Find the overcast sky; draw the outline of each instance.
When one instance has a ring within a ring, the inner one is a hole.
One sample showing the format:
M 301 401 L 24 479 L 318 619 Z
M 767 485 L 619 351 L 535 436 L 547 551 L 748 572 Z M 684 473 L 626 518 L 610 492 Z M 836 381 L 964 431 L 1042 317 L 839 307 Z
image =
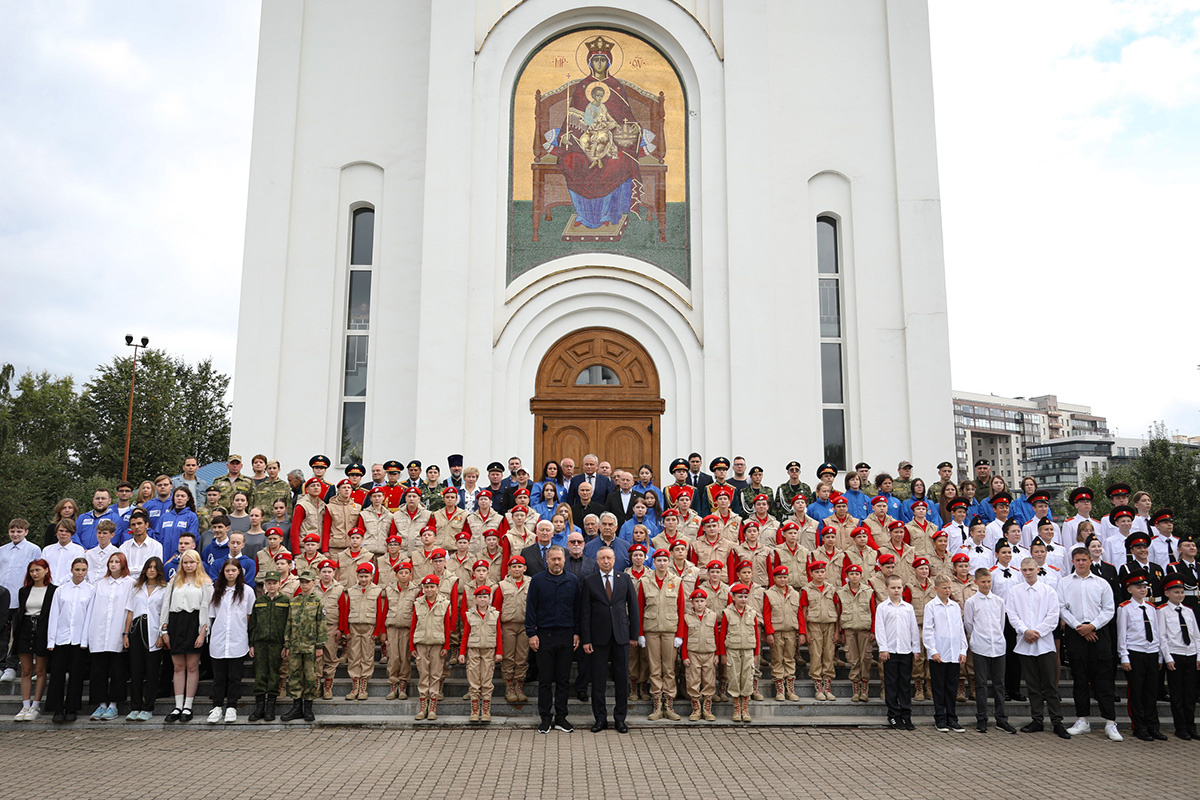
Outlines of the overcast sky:
M 1138 436 L 1158 419 L 1180 433 L 1200 434 L 1200 360 L 1192 315 L 1200 292 L 1200 202 L 1200 0 L 1011 0 L 1001 3 L 930 0 L 953 381 L 956 390 L 1026 396 L 1053 393 L 1063 402 L 1088 403 L 1124 436 Z M 0 260 L 7 300 L 0 322 L 1 361 L 86 379 L 96 364 L 121 351 L 126 332 L 192 360 L 212 355 L 218 369 L 233 373 L 257 44 L 258 0 L 203 3 L 0 0 Z

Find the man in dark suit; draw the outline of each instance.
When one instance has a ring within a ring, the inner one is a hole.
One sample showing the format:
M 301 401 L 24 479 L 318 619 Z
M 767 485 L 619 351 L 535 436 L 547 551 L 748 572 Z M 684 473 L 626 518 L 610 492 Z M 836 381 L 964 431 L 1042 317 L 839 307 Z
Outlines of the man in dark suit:
M 515 477 L 505 488 L 504 496 L 502 502 L 501 513 L 506 513 L 516 505 L 516 490 L 521 489 L 531 492 L 533 487 L 526 469 L 522 466 L 518 466 Z
M 630 646 L 637 646 L 636 634 L 639 628 L 639 610 L 636 590 L 629 575 L 615 570 L 615 556 L 612 548 L 604 547 L 597 552 L 596 560 L 599 571 L 582 578 L 580 590 L 580 640 L 586 653 L 592 655 L 592 705 L 595 722 L 591 729 L 594 734 L 607 729 L 606 684 L 610 664 L 615 689 L 614 726 L 619 733 L 628 733 L 626 721 L 629 685 L 628 659 Z
M 582 460 L 582 473 L 573 477 L 569 486 L 566 501 L 574 506 L 577 502 L 577 495 L 579 486 L 584 483 L 591 484 L 593 491 L 592 499 L 603 506 L 609 493 L 615 490 L 615 485 L 610 477 L 598 474 L 599 460 L 595 454 L 587 454 Z
M 706 487 L 713 482 L 712 477 L 706 473 L 702 472 L 702 457 L 698 452 L 694 452 L 689 455 L 689 471 L 685 481 L 695 489 L 692 509 L 702 517 L 711 513 L 711 506 L 709 502 Z
M 610 492 L 605 503 L 606 509 L 617 516 L 619 529 L 633 514 L 633 503 L 637 496 L 633 491 L 634 477 L 630 472 L 619 471 L 614 475 L 617 487 L 615 491 Z
M 582 528 L 584 519 L 588 514 L 594 514 L 598 517 L 606 511 L 603 505 L 593 499 L 591 486 L 587 483 L 580 485 L 577 498 L 572 504 L 572 516 L 574 524 Z
M 535 528 L 535 543 L 524 548 L 521 552 L 526 564 L 526 576 L 531 577 L 545 570 L 547 566 L 546 557 L 548 550 L 551 545 L 554 531 L 553 524 L 548 520 L 540 520 Z

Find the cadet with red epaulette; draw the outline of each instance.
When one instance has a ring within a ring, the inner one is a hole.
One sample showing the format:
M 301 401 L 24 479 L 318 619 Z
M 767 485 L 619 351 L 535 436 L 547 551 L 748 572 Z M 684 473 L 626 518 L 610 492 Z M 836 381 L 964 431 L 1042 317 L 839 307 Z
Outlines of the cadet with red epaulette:
M 827 565 L 819 556 L 808 564 L 809 583 L 800 593 L 799 643 L 808 644 L 810 657 L 809 673 L 814 685 L 815 700 L 822 701 L 836 699 L 831 690 L 831 682 L 834 676 L 834 641 L 836 637 L 837 613 L 833 598 L 835 590 L 826 580 Z M 832 543 L 832 533 L 826 537 Z
M 1158 674 L 1162 642 L 1158 622 L 1157 610 L 1149 600 L 1150 576 L 1138 566 L 1126 571 L 1123 583 L 1129 598 L 1117 607 L 1117 650 L 1122 669 L 1126 674 L 1128 682 L 1129 709 L 1133 732 L 1142 741 L 1168 740 L 1161 732 L 1157 707 Z
M 471 707 L 470 722 L 490 722 L 495 665 L 503 661 L 503 638 L 499 611 L 492 605 L 492 590 L 490 586 L 480 585 L 473 590 L 473 608 L 464 614 L 462 639 L 458 652 L 458 663 L 466 665 Z
M 850 670 L 849 675 L 853 690 L 851 701 L 868 701 L 870 672 L 872 664 L 872 632 L 875 608 L 877 604 L 874 589 L 862 585 L 862 568 L 857 564 L 851 564 L 845 569 L 846 583 L 834 593 L 834 602 L 837 612 L 837 639 L 844 643 Z
M 508 703 L 525 703 L 528 699 L 523 689 L 527 674 L 529 657 L 529 642 L 525 627 L 525 616 L 529 585 L 529 580 L 525 578 L 526 563 L 523 556 L 517 555 L 512 557 L 508 566 L 507 576 L 501 580 L 493 598 L 493 603 L 499 608 L 504 657 L 501 669 L 506 688 L 505 698 Z
M 750 722 L 749 704 L 754 678 L 754 665 L 760 651 L 759 626 L 759 615 L 749 604 L 750 587 L 739 582 L 729 588 L 733 603 L 722 612 L 716 634 L 716 652 L 721 663 L 727 665 L 728 688 L 733 701 L 733 722 Z
M 394 580 L 385 590 L 388 612 L 385 622 L 387 665 L 390 690 L 386 700 L 407 699 L 406 692 L 411 675 L 411 661 L 409 653 L 409 644 L 413 606 L 421 594 L 420 587 L 412 583 L 413 569 L 411 562 L 403 561 L 391 568 L 394 572 Z
M 688 694 L 692 704 L 692 713 L 689 717 L 689 721 L 716 721 L 712 711 L 712 703 L 716 688 L 716 657 L 718 630 L 722 613 L 707 609 L 708 594 L 704 588 L 695 588 L 690 595 L 690 609 L 680 621 L 677 637 L 681 639 L 680 651 L 685 668 Z
M 454 624 L 454 611 L 451 607 L 449 599 L 439 591 L 440 579 L 437 574 L 428 574 L 420 580 L 423 596 L 414 601 L 413 614 L 410 623 L 409 649 L 415 656 L 418 675 L 419 708 L 415 718 L 419 720 L 437 720 L 438 693 L 443 681 L 443 673 L 451 635 Z
M 777 701 L 781 702 L 786 700 L 799 701 L 799 697 L 795 692 L 796 655 L 800 628 L 800 598 L 802 590 L 793 589 L 789 582 L 789 569 L 785 566 L 776 566 L 773 572 L 773 584 L 765 592 L 763 602 L 763 616 L 765 637 L 771 653 L 771 666 Z
M 330 559 L 324 559 L 319 566 L 319 580 L 314 592 L 321 600 L 327 628 L 327 635 L 324 643 L 318 653 L 318 667 L 323 699 L 333 699 L 332 688 L 338 661 L 338 644 L 344 644 L 349 631 L 349 599 L 344 586 L 336 580 L 337 563 Z
M 356 583 L 357 568 L 362 564 L 373 565 L 373 555 L 363 547 L 363 531 L 356 529 L 349 536 L 349 547 L 332 557 L 338 562 L 338 581 L 348 587 Z
M 376 641 L 387 642 L 384 637 L 388 606 L 386 594 L 374 581 L 374 567 L 370 561 L 364 561 L 355 568 L 356 584 L 346 592 L 349 603 L 348 620 L 349 626 L 346 649 L 348 675 L 352 682 L 351 692 L 345 696 L 346 700 L 368 700 L 368 681 L 374 669 Z
M 641 579 L 637 585 L 640 625 L 638 640 L 639 647 L 644 649 L 649 666 L 650 680 L 650 694 L 653 706 L 648 718 L 653 721 L 664 717 L 670 720 L 678 720 L 679 716 L 674 710 L 672 705 L 677 693 L 675 673 L 676 646 L 675 641 L 680 619 L 684 612 L 684 589 L 681 579 L 669 571 L 669 553 L 660 549 L 653 553 L 654 571 Z

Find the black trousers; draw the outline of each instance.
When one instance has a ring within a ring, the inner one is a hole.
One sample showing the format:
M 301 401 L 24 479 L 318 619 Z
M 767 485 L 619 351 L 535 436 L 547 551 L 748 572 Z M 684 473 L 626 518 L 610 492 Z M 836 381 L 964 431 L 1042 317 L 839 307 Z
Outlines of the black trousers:
M 91 654 L 90 695 L 92 705 L 104 703 L 122 703 L 125 699 L 127 667 L 127 653 L 123 652 L 95 652 Z
M 935 723 L 941 727 L 958 724 L 956 704 L 957 687 L 960 671 L 960 665 L 957 660 L 944 662 L 940 662 L 929 659 L 928 664 L 930 671 L 930 683 L 934 705 Z
M 84 676 L 84 667 L 88 657 L 88 650 L 77 645 L 58 645 L 50 652 L 50 672 L 46 698 L 46 710 L 52 712 L 62 711 L 70 713 L 78 713 L 82 704 L 82 691 Z
M 974 669 L 976 700 L 976 716 L 978 722 L 986 722 L 988 718 L 987 707 L 989 681 L 994 699 L 995 718 L 998 723 L 1007 721 L 1005 689 L 1007 654 L 993 657 L 982 656 L 973 652 L 972 657 Z
M 1196 732 L 1195 715 L 1197 700 L 1197 660 L 1195 656 L 1171 654 L 1175 665 L 1175 670 L 1165 670 L 1170 696 L 1171 710 L 1174 727 L 1177 733 L 1185 731 L 1191 733 Z
M 1006 699 L 1011 699 L 1021 694 L 1022 670 L 1020 657 L 1014 650 L 1017 640 L 1017 633 L 1006 618 L 1004 626 L 1004 632 L 1006 644 L 1005 669 L 1005 675 L 1004 682 Z
M 574 653 L 573 648 L 573 631 L 568 630 L 557 632 L 542 632 L 539 637 L 539 648 L 533 655 L 538 667 L 538 710 L 542 722 L 555 722 L 565 720 L 567 716 L 567 707 L 570 688 L 570 670 Z
M 884 689 L 889 721 L 907 720 L 911 717 L 912 671 L 913 655 L 892 653 L 883 664 Z
M 1133 730 L 1151 733 L 1159 730 L 1159 721 L 1157 705 L 1159 679 L 1159 653 L 1144 653 L 1130 650 L 1129 655 L 1131 670 L 1126 674 L 1130 716 Z
M 1044 712 L 1048 711 L 1052 724 L 1061 724 L 1062 719 L 1061 706 L 1061 699 L 1057 685 L 1057 659 L 1055 651 L 1035 656 L 1020 655 L 1023 678 L 1028 690 L 1032 721 L 1041 724 L 1044 720 Z
M 131 710 L 137 711 L 153 711 L 158 692 L 159 672 L 161 667 L 162 651 L 150 651 L 147 645 L 146 617 L 140 617 L 132 622 L 128 655 L 129 661 Z
M 576 651 L 575 649 L 573 656 L 577 671 L 574 686 L 575 693 L 588 691 L 590 685 L 592 681 L 592 666 L 591 668 L 592 655 L 585 652 L 581 645 Z
M 615 696 L 613 716 L 614 722 L 625 722 L 627 714 L 629 686 L 629 643 L 610 642 L 603 645 L 595 645 L 591 655 L 592 677 L 592 708 L 595 721 L 607 721 L 606 691 L 610 664 Z
M 12 621 L 19 609 L 13 609 L 0 627 L 0 671 L 10 668 L 17 669 L 19 665 L 19 658 L 15 652 L 16 648 L 15 642 L 10 646 L 13 630 Z
M 1073 684 L 1073 698 L 1076 716 L 1082 718 L 1089 716 L 1091 694 L 1095 695 L 1100 714 L 1106 720 L 1115 722 L 1115 669 L 1111 640 L 1113 633 L 1110 625 L 1097 630 L 1097 641 L 1090 642 L 1071 628 L 1064 630 L 1062 642 L 1068 655 Z
M 242 681 L 244 665 L 244 656 L 234 658 L 212 658 L 213 678 L 211 695 L 214 706 L 225 707 L 236 706 L 242 691 Z

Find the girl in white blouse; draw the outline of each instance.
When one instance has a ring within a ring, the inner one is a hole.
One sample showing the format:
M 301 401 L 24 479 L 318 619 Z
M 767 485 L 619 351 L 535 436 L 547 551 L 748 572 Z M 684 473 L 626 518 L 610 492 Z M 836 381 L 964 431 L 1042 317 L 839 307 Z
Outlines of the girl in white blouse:
M 160 616 L 166 589 L 165 569 L 162 560 L 152 556 L 144 563 L 140 574 L 135 582 L 126 605 L 124 628 L 124 642 L 129 654 L 131 710 L 126 721 L 147 721 L 152 718 L 157 691 L 161 654 Z
M 126 673 L 125 645 L 123 639 L 125 612 L 128 597 L 133 586 L 125 554 L 118 552 L 109 556 L 106 563 L 107 573 L 94 584 L 95 589 L 86 620 L 84 645 L 89 650 L 91 669 L 89 681 L 92 702 L 98 704 L 90 719 L 94 721 L 115 719 L 117 715 L 117 704 L 124 700 Z
M 79 556 L 70 564 L 69 579 L 57 587 L 50 604 L 47 638 L 47 648 L 50 652 L 50 673 L 46 709 L 54 712 L 53 723 L 74 722 L 82 700 L 83 673 L 88 651 L 82 645 L 85 635 L 85 621 L 94 590 L 93 585 L 87 582 L 89 566 L 87 559 Z
M 13 649 L 20 659 L 21 671 L 22 709 L 15 717 L 15 721 L 34 721 L 39 717 L 41 701 L 45 692 L 49 653 L 47 649 L 48 614 L 55 587 L 52 582 L 48 563 L 42 558 L 31 561 L 27 566 L 23 587 L 18 592 L 18 607 L 12 623 L 13 631 Z
M 238 559 L 228 559 L 222 567 L 220 579 L 214 589 L 208 613 L 211 624 L 209 640 L 209 652 L 213 668 L 212 697 L 214 707 L 208 717 L 208 723 L 234 723 L 237 718 L 236 708 L 240 695 L 244 660 L 249 650 L 248 623 L 255 599 L 255 593 L 246 586 L 243 567 Z
M 181 553 L 178 572 L 166 588 L 160 619 L 161 644 L 171 652 L 175 700 L 175 708 L 166 718 L 166 722 L 189 721 L 193 715 L 192 707 L 199 680 L 200 651 L 205 640 L 208 627 L 208 609 L 213 593 L 213 584 L 203 568 L 200 554 L 193 549 Z

